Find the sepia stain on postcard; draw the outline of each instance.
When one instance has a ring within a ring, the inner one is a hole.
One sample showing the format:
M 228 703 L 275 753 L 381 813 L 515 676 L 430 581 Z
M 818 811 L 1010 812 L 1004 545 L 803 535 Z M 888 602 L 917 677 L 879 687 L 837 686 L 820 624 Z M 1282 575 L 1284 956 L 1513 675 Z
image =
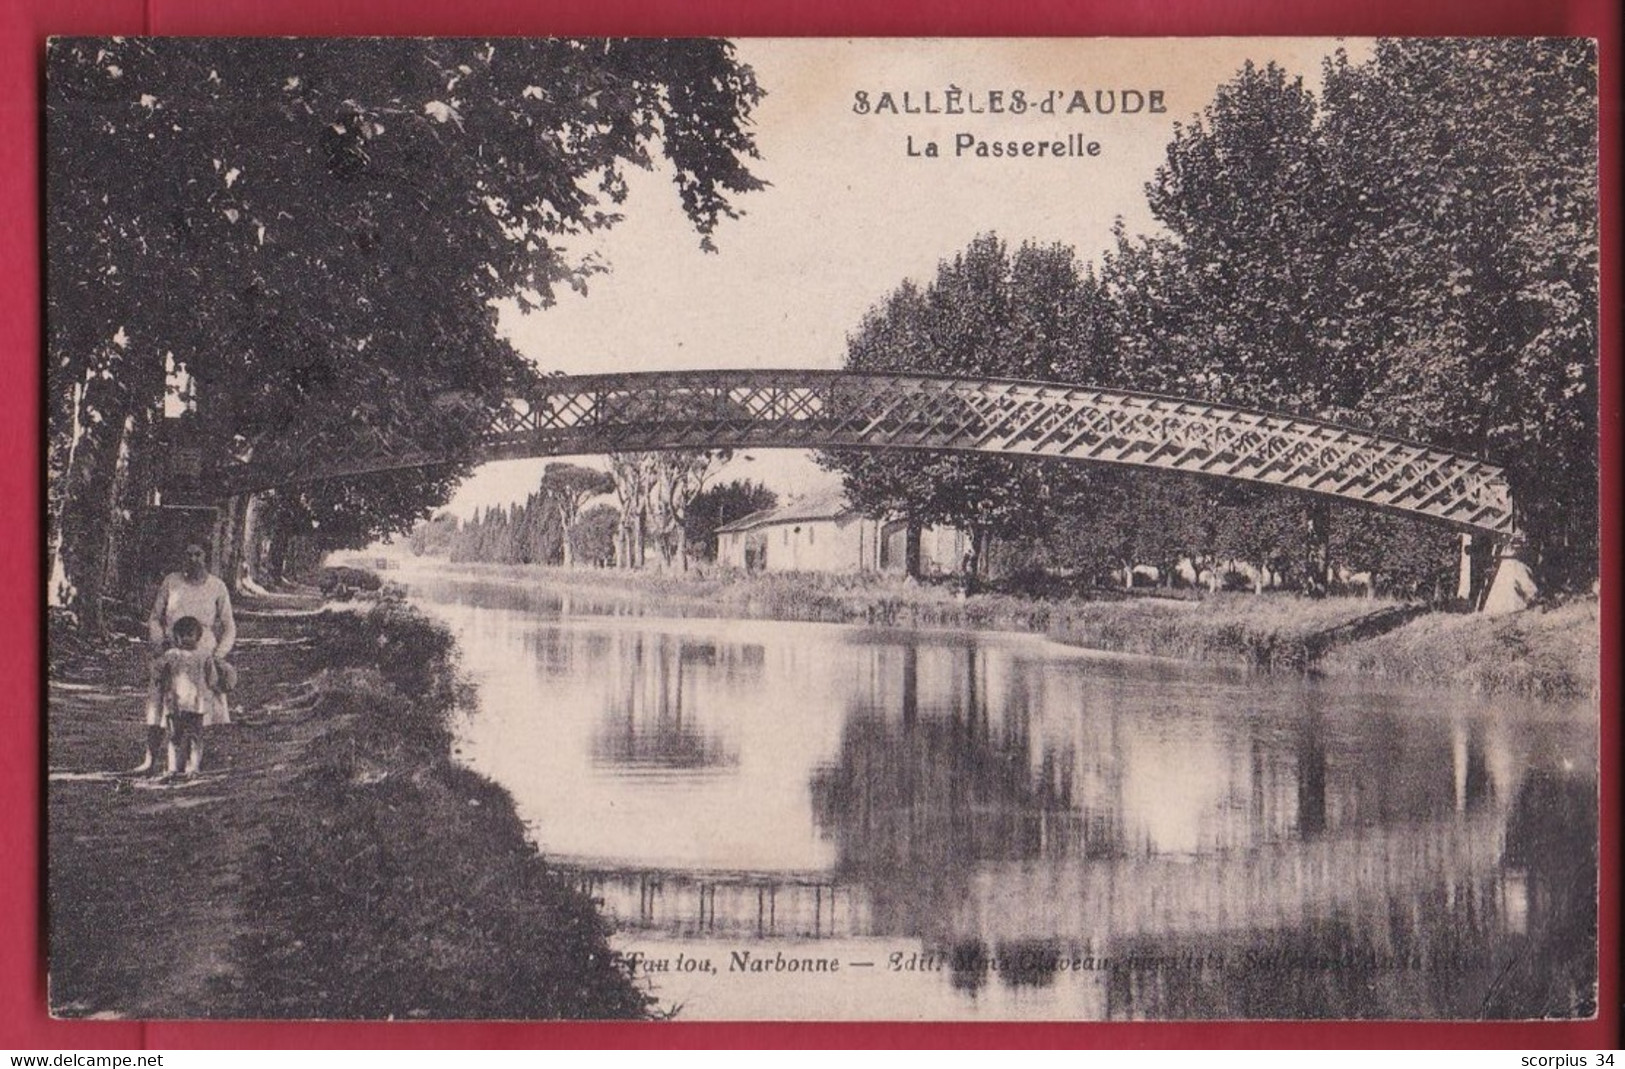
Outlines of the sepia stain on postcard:
M 49 1008 L 63 1018 L 1061 1020 L 1577 1018 L 1596 1013 L 1598 798 L 1597 88 L 1594 43 L 1575 39 L 833 40 L 56 39 L 47 50 Z

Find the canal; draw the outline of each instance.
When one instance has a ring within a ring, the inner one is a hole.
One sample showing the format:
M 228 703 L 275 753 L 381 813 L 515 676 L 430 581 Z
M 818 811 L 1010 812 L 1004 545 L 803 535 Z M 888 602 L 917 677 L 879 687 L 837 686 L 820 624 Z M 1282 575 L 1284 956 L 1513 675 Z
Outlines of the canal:
M 459 759 L 507 787 L 542 852 L 600 902 L 657 998 L 686 1018 L 994 1019 L 1467 1018 L 1590 1014 L 1596 965 L 1596 705 L 1546 704 L 1301 679 L 1076 650 L 1030 635 L 690 617 L 625 602 L 416 569 L 408 577 L 414 603 L 453 629 L 479 704 L 458 727 Z

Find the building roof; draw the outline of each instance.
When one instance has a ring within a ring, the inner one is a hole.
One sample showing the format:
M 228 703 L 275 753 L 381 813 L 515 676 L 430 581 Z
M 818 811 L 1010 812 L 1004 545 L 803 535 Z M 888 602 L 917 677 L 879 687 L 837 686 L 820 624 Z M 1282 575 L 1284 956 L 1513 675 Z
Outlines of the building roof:
M 841 489 L 807 496 L 778 507 L 752 513 L 717 528 L 717 534 L 735 532 L 788 523 L 838 519 L 854 512 Z

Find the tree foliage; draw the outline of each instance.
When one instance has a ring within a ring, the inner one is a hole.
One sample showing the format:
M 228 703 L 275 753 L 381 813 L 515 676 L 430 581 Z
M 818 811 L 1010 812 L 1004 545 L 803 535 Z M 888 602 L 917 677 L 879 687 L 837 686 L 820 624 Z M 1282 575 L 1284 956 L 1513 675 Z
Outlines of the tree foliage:
M 561 531 L 562 551 L 562 563 L 568 567 L 575 563 L 574 534 L 583 504 L 589 499 L 612 492 L 614 483 L 610 475 L 597 469 L 564 463 L 549 463 L 543 471 L 540 488 L 541 496 L 555 510 Z
M 1325 137 L 1340 170 L 1357 174 L 1360 214 L 1353 219 L 1351 271 L 1366 281 L 1372 299 L 1352 308 L 1350 333 L 1371 351 L 1377 368 L 1365 412 L 1381 428 L 1453 446 L 1505 465 L 1534 558 L 1548 582 L 1590 585 L 1597 568 L 1598 393 L 1597 70 L 1593 42 L 1557 38 L 1468 41 L 1402 40 L 1378 42 L 1373 60 L 1358 64 L 1341 55 L 1327 66 Z
M 992 234 L 977 237 L 965 250 L 940 264 L 935 278 L 925 290 L 906 280 L 864 319 L 848 340 L 847 368 L 986 377 L 1046 379 L 1099 376 L 1106 349 L 1100 344 L 1104 323 L 1099 288 L 1092 276 L 1080 270 L 1072 250 L 1064 246 L 1024 244 L 1013 253 Z M 1030 461 L 987 455 L 944 453 L 871 453 L 835 450 L 823 456 L 826 466 L 840 472 L 853 506 L 872 515 L 902 518 L 914 528 L 948 523 L 969 530 L 979 561 L 991 537 L 1014 538 L 1040 530 L 1050 521 L 1050 507 L 1065 484 L 1064 473 L 1045 471 Z
M 483 419 L 534 372 L 495 331 L 495 299 L 545 306 L 559 283 L 580 287 L 596 265 L 568 261 L 561 241 L 618 222 L 627 168 L 669 161 L 682 206 L 705 244 L 739 195 L 761 186 L 746 165 L 755 152 L 747 122 L 761 91 L 721 41 L 421 40 L 301 41 L 130 39 L 55 40 L 49 53 L 47 94 L 49 391 L 53 538 L 75 552 L 93 544 L 117 460 L 156 449 L 168 360 L 190 376 L 198 396 L 192 434 L 208 460 L 245 459 L 273 477 L 295 472 L 312 451 L 366 448 L 446 456 L 458 473 Z M 379 480 L 369 475 L 344 488 L 331 483 L 304 489 L 302 512 L 352 511 L 363 497 L 384 531 L 444 501 L 446 478 Z
M 619 527 L 620 513 L 613 505 L 604 503 L 591 506 L 583 512 L 575 529 L 574 537 L 576 561 L 595 567 L 607 567 L 613 564 L 615 557 L 616 535 Z
M 942 265 L 928 287 L 905 282 L 870 312 L 849 339 L 848 368 L 1062 380 L 1151 391 L 1345 422 L 1485 457 L 1507 468 L 1521 523 L 1546 583 L 1589 586 L 1597 571 L 1596 54 L 1588 41 L 1556 40 L 1382 40 L 1364 62 L 1339 53 L 1326 64 L 1320 96 L 1278 66 L 1246 64 L 1193 120 L 1180 125 L 1145 193 L 1157 230 L 1133 235 L 1121 223 L 1098 269 L 1077 269 L 1067 248 L 1026 245 L 1014 255 L 988 235 Z M 1337 569 L 1370 571 L 1391 590 L 1423 591 L 1455 557 L 1448 535 L 1337 504 L 1262 488 L 1107 469 L 1026 468 L 1001 458 L 849 453 L 829 457 L 861 509 L 1011 538 L 1059 566 L 1118 575 L 1131 563 L 1238 559 L 1314 591 Z
M 1586 41 L 1386 41 L 1359 64 L 1341 52 L 1327 64 L 1321 101 L 1276 67 L 1244 67 L 1197 120 L 1179 129 L 1146 193 L 1163 234 L 1120 241 L 1101 269 L 1115 302 L 1131 385 L 1349 422 L 1454 449 L 1506 465 L 1520 516 L 1548 582 L 1589 584 L 1596 567 L 1596 167 L 1595 56 Z
M 452 561 L 509 564 L 564 564 L 564 540 L 555 503 L 541 493 L 531 493 L 524 502 L 485 508 L 464 523 L 447 513 L 419 523 L 410 534 L 408 544 L 414 554 L 443 557 Z
M 686 544 L 700 559 L 715 561 L 718 551 L 717 528 L 756 512 L 775 508 L 778 504 L 778 495 L 763 484 L 749 480 L 733 480 L 701 490 L 691 501 L 686 511 L 684 526 Z

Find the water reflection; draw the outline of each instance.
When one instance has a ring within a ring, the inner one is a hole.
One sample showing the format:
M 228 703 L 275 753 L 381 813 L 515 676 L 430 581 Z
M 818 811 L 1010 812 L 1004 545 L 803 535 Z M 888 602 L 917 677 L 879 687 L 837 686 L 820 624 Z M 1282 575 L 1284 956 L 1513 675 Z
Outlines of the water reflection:
M 587 670 L 607 672 L 609 696 L 593 738 L 592 755 L 595 762 L 631 770 L 642 768 L 694 771 L 737 765 L 738 755 L 719 731 L 706 729 L 695 705 L 696 668 L 730 674 L 761 662 L 761 647 L 725 647 L 721 653 L 717 643 L 687 641 L 664 634 L 653 636 L 639 631 L 617 634 L 593 652 Z M 550 641 L 560 641 L 556 631 Z
M 1437 841 L 1409 843 L 1408 855 L 1439 848 L 1450 864 L 1413 866 L 1408 878 L 1387 888 L 1364 909 L 1333 911 L 1265 929 L 1250 927 L 1218 938 L 1128 939 L 1108 969 L 1107 1017 L 1135 1019 L 1265 1017 L 1376 1017 L 1494 1018 L 1587 1015 L 1595 1011 L 1595 780 L 1538 770 L 1520 785 L 1504 828 L 1504 852 L 1489 836 L 1447 845 Z M 1401 865 L 1403 855 L 1392 849 L 1338 873 L 1345 877 L 1373 861 Z M 1531 903 L 1547 895 L 1544 911 Z
M 648 618 L 612 605 L 565 605 L 530 592 L 498 602 L 466 589 L 424 599 L 457 628 L 484 707 L 465 729 L 467 759 L 508 786 L 545 851 L 566 862 L 628 934 L 629 946 L 815 946 L 830 954 L 908 965 L 882 992 L 910 980 L 908 1016 L 919 1014 L 1115 1018 L 1516 1016 L 1589 1012 L 1595 974 L 1595 711 L 1252 679 L 1225 671 L 1076 654 L 1025 636 L 890 632 L 812 624 Z M 662 979 L 662 994 L 719 1016 L 797 1016 L 801 983 L 736 988 Z
M 1035 755 L 1030 698 L 1020 678 L 1001 690 L 996 710 L 988 698 L 985 659 L 979 664 L 977 648 L 926 650 L 927 684 L 921 701 L 919 646 L 911 643 L 898 650 L 874 651 L 875 657 L 901 662 L 897 673 L 886 663 L 870 678 L 899 681 L 900 694 L 869 693 L 848 705 L 837 761 L 811 773 L 812 813 L 821 832 L 836 843 L 839 873 L 881 876 L 922 867 L 946 873 L 976 861 L 1038 858 L 1078 838 L 1079 814 L 1073 809 L 1074 746 L 1040 739 Z

